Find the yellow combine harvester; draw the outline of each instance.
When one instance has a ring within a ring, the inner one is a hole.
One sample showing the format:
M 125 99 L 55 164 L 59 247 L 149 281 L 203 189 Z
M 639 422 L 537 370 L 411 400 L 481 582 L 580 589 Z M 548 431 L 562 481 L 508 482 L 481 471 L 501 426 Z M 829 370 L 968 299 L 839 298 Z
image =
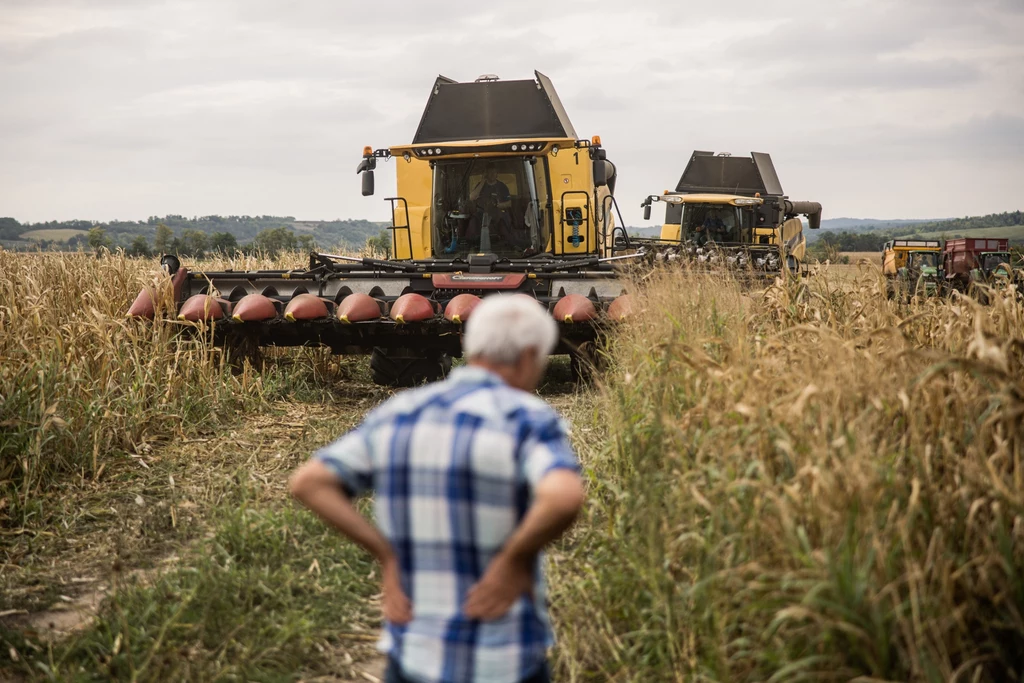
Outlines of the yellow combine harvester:
M 402 387 L 441 377 L 461 350 L 461 327 L 484 295 L 515 292 L 538 300 L 559 322 L 561 342 L 555 352 L 570 355 L 579 369 L 596 341 L 603 321 L 618 320 L 631 313 L 630 299 L 624 295 L 617 268 L 620 261 L 643 255 L 611 256 L 615 235 L 629 242 L 623 230 L 613 223 L 615 171 L 597 137 L 578 138 L 549 79 L 537 72 L 532 80 L 501 81 L 491 75 L 464 84 L 440 76 L 434 84 L 412 143 L 379 149 L 366 148 L 357 170 L 362 177 L 362 195 L 374 194 L 374 170 L 380 160 L 393 162 L 397 176 L 397 196 L 387 198 L 392 208 L 392 259 L 382 260 L 313 253 L 305 270 L 189 273 L 174 256 L 164 257 L 177 319 L 213 327 L 215 341 L 231 347 L 322 345 L 342 354 L 368 353 L 375 382 Z M 139 294 L 128 315 L 150 317 L 161 313 L 154 290 L 148 289 Z
M 645 219 L 649 219 L 653 202 L 666 203 L 666 217 L 658 243 L 677 246 L 678 255 L 689 257 L 698 263 L 723 264 L 770 274 L 779 272 L 784 264 L 791 272 L 797 272 L 806 255 L 806 241 L 800 216 L 805 216 L 811 229 L 820 228 L 821 206 L 818 202 L 791 201 L 784 193 L 769 154 L 753 152 L 750 157 L 740 157 L 695 150 L 674 192 L 648 196 L 643 203 Z

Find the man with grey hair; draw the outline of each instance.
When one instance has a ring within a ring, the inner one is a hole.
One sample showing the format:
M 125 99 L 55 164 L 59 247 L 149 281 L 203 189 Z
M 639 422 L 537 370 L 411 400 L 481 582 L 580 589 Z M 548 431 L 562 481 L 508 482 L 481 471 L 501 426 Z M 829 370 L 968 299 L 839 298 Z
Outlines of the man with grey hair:
M 475 681 L 506 683 L 549 681 L 545 650 L 553 643 L 546 608 L 541 549 L 568 529 L 583 504 L 584 489 L 564 423 L 553 409 L 534 394 L 557 341 L 557 326 L 545 309 L 530 297 L 497 295 L 486 298 L 468 320 L 462 346 L 468 365 L 454 370 L 447 380 L 398 395 L 371 412 L 360 426 L 318 452 L 291 479 L 291 494 L 331 525 L 370 552 L 382 566 L 384 631 L 378 646 L 389 654 L 386 682 L 457 683 Z M 350 499 L 373 490 L 376 526 L 358 514 Z

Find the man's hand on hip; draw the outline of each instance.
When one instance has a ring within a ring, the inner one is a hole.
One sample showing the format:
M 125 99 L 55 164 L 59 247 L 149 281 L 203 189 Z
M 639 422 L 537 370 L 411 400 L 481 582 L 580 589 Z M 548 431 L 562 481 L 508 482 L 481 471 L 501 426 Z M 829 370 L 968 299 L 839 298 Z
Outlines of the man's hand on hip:
M 480 580 L 470 588 L 463 609 L 466 615 L 473 619 L 492 620 L 505 615 L 517 599 L 531 591 L 534 577 L 532 563 L 513 558 L 503 553 L 494 557 Z
M 519 525 L 508 539 L 502 551 L 493 558 L 479 582 L 469 589 L 463 608 L 466 615 L 472 618 L 490 620 L 505 614 L 518 598 L 532 589 L 533 569 L 537 556 L 543 547 L 560 536 L 573 522 L 584 501 L 583 481 L 576 472 L 566 469 L 553 469 L 540 480 L 534 489 L 534 501 Z
M 382 565 L 382 610 L 384 618 L 393 624 L 402 625 L 409 623 L 413 617 L 413 613 L 411 601 L 402 589 L 399 570 L 397 561 L 393 560 Z

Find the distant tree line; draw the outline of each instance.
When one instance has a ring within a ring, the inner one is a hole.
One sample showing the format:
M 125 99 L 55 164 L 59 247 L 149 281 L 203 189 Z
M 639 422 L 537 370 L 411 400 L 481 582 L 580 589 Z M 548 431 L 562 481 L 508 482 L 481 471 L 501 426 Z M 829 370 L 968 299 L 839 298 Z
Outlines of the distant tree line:
M 304 249 L 313 245 L 363 247 L 367 239 L 377 236 L 381 228 L 381 223 L 362 220 L 298 221 L 292 216 L 206 216 L 189 218 L 172 214 L 164 217 L 152 216 L 144 221 L 121 221 L 97 222 L 74 220 L 22 224 L 14 218 L 0 217 L 0 245 L 10 249 L 70 249 L 121 248 L 133 254 L 176 252 L 185 255 L 201 255 L 206 253 L 231 251 L 238 248 L 276 251 L 292 248 Z M 58 232 L 78 231 L 68 238 L 56 238 Z M 42 238 L 25 233 L 45 231 Z
M 1010 227 L 1024 225 L 1024 212 L 1018 211 L 990 214 L 982 216 L 968 217 L 914 224 L 903 228 L 890 230 L 893 234 L 905 234 L 908 227 L 917 233 L 926 233 L 940 231 L 952 232 L 963 231 L 969 231 L 974 229 L 996 227 Z
M 924 239 L 923 235 L 928 233 L 945 232 L 952 238 L 961 234 L 969 234 L 971 230 L 986 228 L 1011 227 L 1024 225 L 1024 211 L 1014 211 L 974 217 L 969 217 L 940 221 L 934 221 L 901 226 L 879 231 L 823 231 L 819 233 L 818 238 L 810 247 L 811 254 L 818 258 L 825 258 L 829 253 L 880 251 L 886 242 L 897 237 L 912 239 Z
M 287 227 L 268 228 L 258 233 L 254 239 L 241 247 L 234 236 L 227 232 L 216 232 L 209 235 L 196 230 L 185 230 L 177 237 L 168 225 L 159 223 L 152 243 L 142 235 L 136 236 L 124 251 L 131 256 L 149 256 L 170 253 L 186 256 L 201 257 L 213 254 L 227 255 L 238 252 L 275 256 L 282 251 L 295 250 L 313 251 L 319 247 L 311 235 L 305 234 L 297 235 Z M 79 235 L 69 240 L 69 248 L 86 248 L 97 251 L 114 248 L 114 244 L 102 226 L 92 226 L 85 236 Z

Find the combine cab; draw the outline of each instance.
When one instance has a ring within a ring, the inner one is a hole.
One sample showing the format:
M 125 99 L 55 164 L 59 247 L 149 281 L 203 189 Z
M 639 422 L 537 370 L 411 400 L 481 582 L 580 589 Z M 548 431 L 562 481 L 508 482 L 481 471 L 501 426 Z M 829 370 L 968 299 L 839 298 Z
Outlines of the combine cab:
M 215 341 L 228 346 L 325 346 L 340 354 L 371 354 L 372 377 L 381 385 L 406 386 L 442 377 L 460 350 L 460 330 L 482 297 L 500 292 L 531 296 L 550 311 L 562 328 L 558 352 L 581 360 L 591 352 L 602 320 L 626 317 L 631 301 L 624 295 L 617 267 L 635 256 L 611 256 L 616 228 L 613 222 L 615 171 L 597 137 L 579 140 L 549 80 L 538 72 L 535 80 L 503 81 L 488 76 L 463 84 L 440 76 L 435 83 L 412 143 L 381 149 L 366 148 L 359 166 L 363 195 L 373 195 L 375 166 L 382 161 L 395 163 L 398 193 L 392 198 L 392 260 L 379 260 L 313 253 L 306 268 L 291 271 L 187 272 L 174 257 L 165 257 L 163 266 L 172 279 L 177 318 L 186 322 L 213 324 Z M 154 291 L 142 291 L 128 314 L 145 317 L 155 315 Z
M 821 206 L 818 202 L 794 202 L 785 196 L 769 154 L 753 152 L 749 158 L 695 150 L 674 192 L 667 191 L 662 195 L 651 195 L 642 203 L 645 219 L 649 219 L 653 202 L 666 203 L 666 215 L 660 238 L 654 242 L 659 246 L 674 245 L 676 254 L 689 258 L 698 263 L 721 264 L 771 275 L 780 272 L 784 266 L 795 274 L 805 258 L 806 244 L 801 217 L 806 215 L 810 229 L 820 228 Z

